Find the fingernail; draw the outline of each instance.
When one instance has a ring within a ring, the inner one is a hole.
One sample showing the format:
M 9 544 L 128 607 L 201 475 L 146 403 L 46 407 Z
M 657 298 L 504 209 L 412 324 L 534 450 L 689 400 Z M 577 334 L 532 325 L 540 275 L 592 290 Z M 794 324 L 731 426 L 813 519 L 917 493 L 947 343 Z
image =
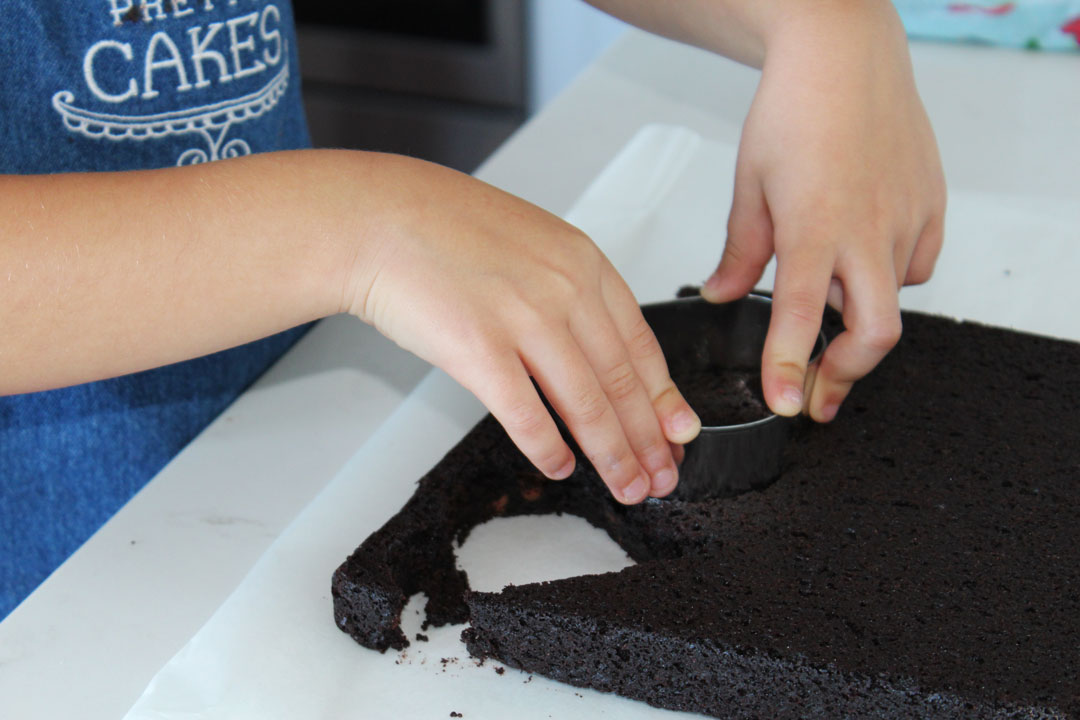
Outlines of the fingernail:
M 575 462 L 574 458 L 572 458 L 557 471 L 548 476 L 553 480 L 563 480 L 571 475 L 575 467 Z
M 671 432 L 676 435 L 680 435 L 692 431 L 700 422 L 697 415 L 691 410 L 684 410 L 679 412 L 671 419 L 669 424 Z
M 677 474 L 671 469 L 665 468 L 656 473 L 653 479 L 652 486 L 652 494 L 659 496 L 665 495 L 671 491 L 677 483 Z
M 793 385 L 790 385 L 782 389 L 779 403 L 778 414 L 789 416 L 795 415 L 802 411 L 803 395 L 801 389 Z
M 721 289 L 721 281 L 719 275 L 713 274 L 706 280 L 701 289 L 701 293 L 703 297 L 715 296 Z
M 839 405 L 834 403 L 833 403 L 822 406 L 821 413 L 822 422 L 830 422 L 835 418 L 838 413 Z
M 636 504 L 646 497 L 650 489 L 650 483 L 647 477 L 643 476 L 638 476 L 635 480 L 622 491 L 624 501 L 629 504 Z

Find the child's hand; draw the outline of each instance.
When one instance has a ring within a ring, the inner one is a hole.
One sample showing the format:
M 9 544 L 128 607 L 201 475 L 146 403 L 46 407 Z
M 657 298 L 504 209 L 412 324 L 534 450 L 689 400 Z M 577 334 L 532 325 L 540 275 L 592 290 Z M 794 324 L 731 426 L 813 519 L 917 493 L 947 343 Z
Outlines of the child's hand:
M 534 378 L 618 500 L 631 503 L 672 491 L 678 474 L 670 443 L 686 443 L 697 434 L 701 424 L 671 381 L 662 353 L 631 292 L 611 264 L 586 236 L 549 213 L 467 176 L 429 163 L 385 156 L 372 191 L 384 194 L 387 211 L 366 230 L 380 239 L 373 254 L 359 259 L 345 307 L 409 350 L 445 370 L 485 404 L 524 453 L 548 478 L 563 479 L 572 472 L 575 460 L 529 379 Z
M 945 184 L 932 130 L 915 88 L 903 30 L 890 6 L 882 13 L 880 4 L 848 5 L 841 13 L 833 3 L 778 24 L 768 39 L 762 79 L 744 128 L 736 171 L 735 191 L 726 247 L 719 266 L 702 291 L 712 301 L 732 300 L 751 290 L 774 252 L 777 258 L 773 316 L 763 358 L 763 385 L 767 401 L 775 412 L 790 416 L 805 408 L 816 421 L 831 421 L 855 381 L 869 373 L 899 340 L 901 327 L 897 292 L 902 285 L 922 283 L 929 278 L 942 243 Z M 816 370 L 806 368 L 826 301 L 842 311 L 845 329 L 830 345 Z
M 350 311 L 461 382 L 492 411 L 527 457 L 549 477 L 564 478 L 571 473 L 575 460 L 529 378 L 534 377 L 617 499 L 630 503 L 670 493 L 678 480 L 674 454 L 697 434 L 701 424 L 671 381 L 662 353 L 631 292 L 599 249 L 579 231 L 539 208 L 453 170 L 399 156 L 318 149 L 255 155 L 197 166 L 150 171 L 0 177 L 0 269 L 14 280 L 0 308 L 0 323 L 9 338 L 0 355 L 0 394 L 30 392 L 134 372 L 231 347 L 337 312 Z M 135 194 L 169 200 L 142 204 L 120 215 L 110 211 Z

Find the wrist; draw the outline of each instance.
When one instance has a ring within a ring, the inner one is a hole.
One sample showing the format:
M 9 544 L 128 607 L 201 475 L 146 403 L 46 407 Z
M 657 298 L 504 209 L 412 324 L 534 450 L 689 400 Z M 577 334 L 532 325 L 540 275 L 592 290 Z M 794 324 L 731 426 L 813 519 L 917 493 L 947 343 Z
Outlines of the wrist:
M 809 108 L 817 106 L 828 114 L 817 119 L 825 123 L 830 118 L 865 116 L 872 112 L 871 108 L 883 108 L 917 95 L 905 30 L 889 0 L 822 0 L 778 18 L 768 26 L 762 83 L 774 86 L 796 107 Z
M 393 200 L 385 196 L 385 191 L 396 183 L 385 176 L 385 158 L 392 157 L 370 152 L 321 149 L 295 152 L 296 164 L 286 170 L 292 177 L 290 195 L 281 199 L 285 207 L 289 207 L 297 226 L 293 234 L 297 240 L 292 251 L 302 272 L 298 275 L 299 292 L 315 317 L 346 313 L 357 314 L 357 299 L 367 295 L 376 276 L 380 248 L 387 244 L 384 237 L 394 222 L 386 217 L 395 212 Z
M 881 53 L 901 52 L 906 56 L 906 35 L 901 21 L 891 0 L 816 0 L 811 3 L 790 3 L 779 6 L 768 4 L 760 9 L 755 25 L 763 48 L 765 64 L 774 56 L 785 56 L 794 51 L 807 51 L 817 55 L 823 52 L 828 56 L 846 55 L 848 51 Z
M 334 166 L 333 175 L 337 179 L 334 191 L 342 195 L 341 220 L 336 221 L 339 232 L 336 265 L 339 275 L 335 285 L 337 289 L 334 312 L 352 314 L 368 324 L 377 325 L 373 304 L 373 297 L 388 265 L 404 248 L 427 198 L 426 178 L 417 175 L 428 163 L 409 157 L 386 153 L 359 151 L 331 151 L 335 154 L 328 161 Z

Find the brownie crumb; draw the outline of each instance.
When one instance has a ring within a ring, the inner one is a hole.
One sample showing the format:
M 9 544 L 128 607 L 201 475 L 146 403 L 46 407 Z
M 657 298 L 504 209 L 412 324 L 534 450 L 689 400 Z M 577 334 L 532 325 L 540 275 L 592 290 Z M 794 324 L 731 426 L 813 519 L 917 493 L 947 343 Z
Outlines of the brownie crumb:
M 451 711 L 450 713 L 450 717 L 456 718 L 460 718 L 464 716 L 462 714 L 455 711 Z
M 427 635 L 421 633 L 417 633 L 414 638 L 418 641 L 425 642 L 429 641 L 429 639 Z
M 505 668 L 500 666 L 496 666 L 494 669 L 497 675 L 502 675 L 505 673 Z

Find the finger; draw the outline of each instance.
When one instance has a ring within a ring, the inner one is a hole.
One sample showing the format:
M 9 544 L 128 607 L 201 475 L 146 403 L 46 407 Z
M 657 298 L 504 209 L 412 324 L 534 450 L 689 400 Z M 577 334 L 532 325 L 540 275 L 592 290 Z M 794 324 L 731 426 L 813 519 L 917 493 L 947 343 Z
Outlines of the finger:
M 554 480 L 564 479 L 572 473 L 575 465 L 574 454 L 564 440 L 548 410 L 540 398 L 522 361 L 514 354 L 504 354 L 474 365 L 476 369 L 471 376 L 458 378 L 462 385 L 471 391 L 486 406 L 521 452 L 547 477 Z
M 671 445 L 673 456 L 678 466 L 679 465 L 680 467 L 685 457 L 685 448 L 683 444 L 672 443 Z
M 901 233 L 894 244 L 892 252 L 893 268 L 895 275 L 895 284 L 898 291 L 906 284 L 910 266 L 922 232 L 920 229 L 917 236 L 907 232 Z
M 684 444 L 694 439 L 700 431 L 701 425 L 699 418 L 677 388 L 669 373 L 668 367 L 661 348 L 651 328 L 646 321 L 636 300 L 623 279 L 616 273 L 604 277 L 602 287 L 604 297 L 616 327 L 630 355 L 631 360 L 650 400 L 665 436 L 671 443 Z
M 878 263 L 863 261 L 849 268 L 844 268 L 845 300 L 844 319 L 845 330 L 832 341 L 822 358 L 819 370 L 816 375 L 809 404 L 809 412 L 812 418 L 820 422 L 831 422 L 854 383 L 870 372 L 896 344 L 901 334 L 901 323 L 897 293 L 895 289 L 895 271 L 890 262 Z
M 712 302 L 728 302 L 744 296 L 755 287 L 773 254 L 773 227 L 763 191 L 757 176 L 737 167 L 732 209 L 728 219 L 727 238 L 719 265 L 702 288 L 702 296 Z
M 905 285 L 914 285 L 921 284 L 929 280 L 943 245 L 944 221 L 943 216 L 937 214 L 927 222 L 920 235 L 907 265 L 903 280 Z
M 802 412 L 809 415 L 809 404 L 813 394 L 813 389 L 815 385 L 817 373 L 820 366 L 820 358 L 809 364 L 807 370 L 804 380 L 804 391 L 803 389 L 804 399 Z
M 771 318 L 762 358 L 762 380 L 765 397 L 770 408 L 777 414 L 789 416 L 798 414 L 802 410 L 804 401 L 804 383 L 808 363 L 820 329 L 833 267 L 833 255 L 821 245 L 805 241 L 800 245 L 793 245 L 792 250 L 778 260 Z
M 834 309 L 840 312 L 843 312 L 843 298 L 844 300 L 843 286 L 837 278 L 832 278 L 830 282 L 827 294 L 827 304 Z
M 523 361 L 592 464 L 616 499 L 627 504 L 641 502 L 652 489 L 652 479 L 639 460 L 631 445 L 621 421 L 593 367 L 576 341 L 564 327 L 561 332 L 548 328 L 546 333 L 529 333 L 527 337 L 545 337 L 545 342 L 523 346 Z M 616 366 L 604 367 L 602 372 L 611 373 L 608 382 L 624 383 L 618 389 L 632 396 L 632 382 L 626 379 Z
M 589 302 L 579 306 L 571 318 L 571 332 L 588 362 L 592 367 L 611 405 L 633 452 L 650 478 L 650 495 L 660 497 L 670 493 L 675 487 L 678 475 L 677 466 L 649 395 L 618 329 L 601 298 L 593 307 Z

